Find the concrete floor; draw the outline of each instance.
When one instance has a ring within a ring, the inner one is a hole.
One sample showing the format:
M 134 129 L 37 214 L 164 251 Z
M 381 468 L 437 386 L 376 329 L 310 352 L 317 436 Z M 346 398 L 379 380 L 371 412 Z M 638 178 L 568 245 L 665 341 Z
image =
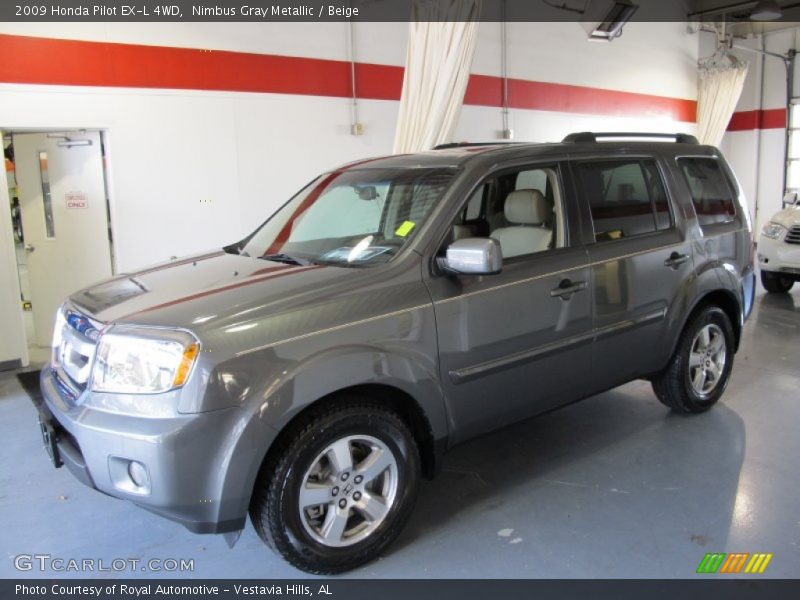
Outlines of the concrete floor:
M 658 403 L 647 382 L 637 381 L 567 408 L 468 443 L 449 453 L 439 479 L 423 484 L 414 516 L 394 547 L 383 558 L 351 574 L 355 577 L 425 578 L 430 577 L 633 577 L 690 578 L 706 552 L 770 552 L 775 555 L 763 577 L 796 577 L 800 571 L 800 289 L 784 297 L 759 295 L 723 402 L 707 414 L 690 417 L 673 415 Z M 230 551 L 220 536 L 198 536 L 127 503 L 101 495 L 78 484 L 66 469 L 52 470 L 42 448 L 34 409 L 13 376 L 0 376 L 0 551 L 10 559 L 0 561 L 0 578 L 17 576 L 10 558 L 21 553 L 45 553 L 64 558 L 194 558 L 194 577 L 296 578 L 302 576 L 263 546 L 249 524 L 237 546 Z

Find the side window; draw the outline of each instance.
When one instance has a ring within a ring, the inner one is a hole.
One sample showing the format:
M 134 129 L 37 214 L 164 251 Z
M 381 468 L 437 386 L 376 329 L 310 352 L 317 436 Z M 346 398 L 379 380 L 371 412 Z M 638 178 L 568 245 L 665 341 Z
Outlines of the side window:
M 492 237 L 499 242 L 505 260 L 565 246 L 564 221 L 557 164 L 533 167 L 527 167 L 504 172 L 487 179 L 468 200 L 453 226 L 453 239 L 468 237 Z
M 657 167 L 654 160 L 637 160 L 590 161 L 578 163 L 577 167 L 583 188 L 590 207 L 596 242 L 601 242 L 629 238 L 671 228 L 672 220 L 667 195 Z
M 678 159 L 678 164 L 684 176 L 690 191 L 698 221 L 701 226 L 706 225 L 729 222 L 733 220 L 736 212 L 732 188 L 728 181 L 717 160 L 713 158 L 695 157 Z

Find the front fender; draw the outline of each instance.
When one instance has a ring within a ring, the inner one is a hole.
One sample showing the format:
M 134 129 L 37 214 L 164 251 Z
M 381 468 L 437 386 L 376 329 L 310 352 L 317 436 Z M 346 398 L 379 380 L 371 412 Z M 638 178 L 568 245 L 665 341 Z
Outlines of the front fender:
M 334 393 L 354 386 L 374 384 L 393 387 L 412 397 L 426 417 L 434 440 L 446 441 L 449 429 L 443 393 L 436 375 L 435 364 L 405 348 L 391 348 L 374 345 L 348 345 L 320 351 L 296 362 L 280 360 L 274 348 L 266 350 L 260 358 L 248 357 L 248 361 L 257 360 L 268 368 L 262 368 L 263 378 L 249 390 L 247 401 L 241 406 L 243 413 L 239 422 L 242 426 L 228 462 L 223 495 L 229 502 L 223 502 L 226 513 L 230 512 L 231 518 L 246 515 L 251 494 L 263 460 L 279 433 L 303 410 L 321 399 Z

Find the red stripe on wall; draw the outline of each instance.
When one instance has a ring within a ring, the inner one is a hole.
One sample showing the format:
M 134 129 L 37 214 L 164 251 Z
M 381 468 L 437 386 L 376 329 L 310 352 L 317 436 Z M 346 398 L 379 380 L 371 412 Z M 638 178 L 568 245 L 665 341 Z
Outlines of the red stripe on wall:
M 111 87 L 155 88 L 250 92 L 346 97 L 351 95 L 350 64 L 344 61 L 222 51 L 40 38 L 0 34 L 0 82 L 13 83 Z M 509 79 L 509 104 L 512 108 L 590 114 L 666 118 L 688 122 L 695 121 L 696 102 L 691 100 L 554 83 Z M 356 67 L 357 96 L 366 99 L 400 100 L 404 69 L 398 66 L 358 63 Z M 498 107 L 502 105 L 502 79 L 494 76 L 471 75 L 465 96 L 465 104 Z
M 508 80 L 509 107 L 513 108 L 588 114 L 664 118 L 687 122 L 694 122 L 696 118 L 696 101 L 691 100 L 555 83 L 513 79 Z M 502 78 L 480 75 L 471 75 L 464 101 L 467 105 L 502 106 Z
M 786 127 L 786 108 L 778 108 L 776 109 L 755 110 L 735 112 L 732 117 L 726 131 L 746 131 L 750 130 L 784 128 Z
M 15 83 L 114 87 L 186 89 L 219 91 L 263 92 L 306 95 L 346 97 L 351 94 L 350 63 L 340 61 L 220 51 L 67 40 L 0 35 L 0 51 L 4 57 L 0 64 L 0 82 Z M 358 92 L 362 98 L 393 99 L 399 96 L 402 83 L 402 68 L 382 65 L 358 64 L 357 81 L 364 84 Z

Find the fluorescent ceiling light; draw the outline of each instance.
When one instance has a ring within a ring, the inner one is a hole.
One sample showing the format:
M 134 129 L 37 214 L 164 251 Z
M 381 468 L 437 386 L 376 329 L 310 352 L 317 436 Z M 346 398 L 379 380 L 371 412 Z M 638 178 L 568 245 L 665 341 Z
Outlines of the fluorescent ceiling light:
M 782 17 L 782 11 L 777 2 L 772 0 L 760 0 L 750 14 L 750 19 L 756 21 L 769 21 L 778 19 Z

